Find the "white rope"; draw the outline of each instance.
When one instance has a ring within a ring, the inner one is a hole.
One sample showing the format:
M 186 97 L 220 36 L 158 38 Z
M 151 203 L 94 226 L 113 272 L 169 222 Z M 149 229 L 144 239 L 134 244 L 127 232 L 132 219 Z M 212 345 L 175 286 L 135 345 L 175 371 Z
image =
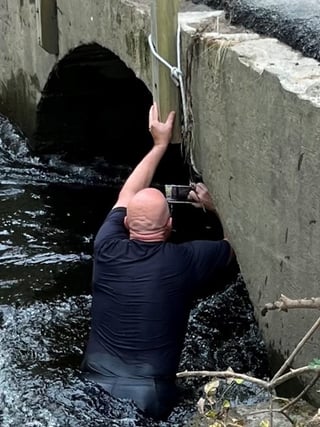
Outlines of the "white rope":
M 153 55 L 164 65 L 170 70 L 170 74 L 172 79 L 176 85 L 178 87 L 180 83 L 179 80 L 180 76 L 182 73 L 180 69 L 171 65 L 163 58 L 156 52 L 152 39 L 152 35 L 149 35 L 148 39 L 150 48 Z
M 183 116 L 185 130 L 187 127 L 187 113 L 185 92 L 184 88 L 183 79 L 183 74 L 181 68 L 180 42 L 180 33 L 181 35 L 180 25 L 178 25 L 177 38 L 177 67 L 173 66 L 162 57 L 158 54 L 153 43 L 151 33 L 148 38 L 149 45 L 152 53 L 158 60 L 170 70 L 170 75 L 172 79 L 176 86 L 180 88 Z

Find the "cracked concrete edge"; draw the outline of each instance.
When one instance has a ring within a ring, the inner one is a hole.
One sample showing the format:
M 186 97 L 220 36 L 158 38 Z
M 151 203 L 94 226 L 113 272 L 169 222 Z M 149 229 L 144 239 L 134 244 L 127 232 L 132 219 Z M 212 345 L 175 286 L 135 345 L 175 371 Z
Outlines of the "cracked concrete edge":
M 201 33 L 201 38 L 207 42 L 216 41 L 223 43 L 225 41 L 232 42 L 228 47 L 237 54 L 240 62 L 249 67 L 250 67 L 260 75 L 266 72 L 276 76 L 284 89 L 297 95 L 300 99 L 308 101 L 317 107 L 320 107 L 320 62 L 312 58 L 306 57 L 300 52 L 293 49 L 291 47 L 275 38 L 261 36 L 254 32 L 237 32 L 237 26 L 234 33 L 224 33 L 223 30 L 214 32 L 210 31 Z M 196 34 L 201 25 L 210 21 L 215 25 L 215 21 L 224 14 L 222 10 L 208 12 L 183 12 L 179 14 L 179 18 L 181 29 L 192 37 Z

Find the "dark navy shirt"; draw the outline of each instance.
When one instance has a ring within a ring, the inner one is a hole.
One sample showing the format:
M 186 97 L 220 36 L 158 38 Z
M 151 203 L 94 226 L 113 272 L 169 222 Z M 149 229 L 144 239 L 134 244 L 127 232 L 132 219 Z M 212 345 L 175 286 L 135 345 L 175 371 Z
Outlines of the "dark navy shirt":
M 139 372 L 139 367 L 148 366 L 148 375 L 156 377 L 174 377 L 177 371 L 190 310 L 190 303 L 204 284 L 213 279 L 217 270 L 226 266 L 230 255 L 230 244 L 226 241 L 195 241 L 177 244 L 166 242 L 149 243 L 129 239 L 123 220 L 126 214 L 126 208 L 115 208 L 110 212 L 96 237 L 94 247 L 93 295 L 92 308 L 92 324 L 85 358 L 87 369 L 103 374 L 105 369 L 110 369 L 109 362 L 104 367 L 100 357 L 106 354 L 106 360 L 117 360 L 127 365 L 133 370 Z M 94 362 L 99 354 L 99 363 Z

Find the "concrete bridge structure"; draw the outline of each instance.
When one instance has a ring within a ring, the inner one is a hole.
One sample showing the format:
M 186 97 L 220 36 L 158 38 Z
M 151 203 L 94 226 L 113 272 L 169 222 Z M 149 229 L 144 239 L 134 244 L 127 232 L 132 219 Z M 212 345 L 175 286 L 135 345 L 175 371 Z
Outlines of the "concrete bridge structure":
M 243 28 L 229 25 L 223 16 L 218 20 L 211 10 L 189 12 L 186 7 L 179 17 L 182 30 L 181 54 L 188 95 L 188 110 L 193 119 L 193 140 L 189 148 L 195 166 L 212 192 L 225 230 L 234 248 L 269 351 L 272 369 L 276 370 L 320 315 L 318 310 L 292 310 L 287 313 L 270 312 L 264 318 L 260 313 L 264 304 L 278 299 L 281 293 L 293 298 L 319 297 L 320 261 L 320 64 L 316 59 L 308 58 L 274 38 L 258 35 Z M 104 123 L 105 143 L 93 143 L 99 155 L 111 155 L 110 145 L 124 144 L 123 111 L 131 126 L 139 122 L 133 134 L 141 137 L 151 99 L 151 56 L 147 39 L 150 32 L 150 0 L 66 0 L 48 1 L 22 0 L 18 1 L 0 0 L 0 111 L 18 124 L 29 137 L 35 150 L 51 152 L 63 138 L 65 152 L 84 149 L 76 138 L 82 139 L 83 129 L 76 131 L 77 124 L 94 119 Z M 306 365 L 314 358 L 320 358 L 319 331 L 305 345 L 293 363 L 295 367 Z M 314 403 L 320 404 L 320 396 L 314 391 L 309 394 Z M 97 103 L 100 82 L 105 85 L 102 99 Z M 89 102 L 79 108 L 79 96 Z M 90 116 L 93 100 L 97 109 Z M 103 111 L 98 119 L 99 105 Z M 95 97 L 91 98 L 94 83 Z

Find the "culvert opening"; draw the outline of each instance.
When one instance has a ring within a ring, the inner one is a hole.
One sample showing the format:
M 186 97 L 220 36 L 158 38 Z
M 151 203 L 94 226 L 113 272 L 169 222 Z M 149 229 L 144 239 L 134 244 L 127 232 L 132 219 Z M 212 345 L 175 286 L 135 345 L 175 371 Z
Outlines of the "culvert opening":
M 151 147 L 152 141 L 148 129 L 148 119 L 149 109 L 152 103 L 152 95 L 146 86 L 122 60 L 111 51 L 97 44 L 78 46 L 62 59 L 53 69 L 44 88 L 37 112 L 37 125 L 32 144 L 33 151 L 44 154 L 61 154 L 66 160 L 74 162 L 100 157 L 112 164 L 121 164 L 135 166 Z M 186 183 L 188 179 L 188 168 L 182 157 L 180 145 L 171 145 L 157 173 L 158 180 L 164 175 L 171 181 Z
M 148 142 L 148 136 L 145 124 L 148 116 L 148 106 L 152 101 L 151 94 L 140 80 L 136 78 L 134 74 L 114 53 L 96 44 L 91 44 L 77 47 L 62 59 L 53 69 L 44 88 L 37 112 L 37 129 L 35 134 L 36 150 L 47 153 L 57 152 L 64 153 L 74 159 L 88 158 L 94 155 L 107 157 L 116 162 L 134 159 L 139 156 L 138 150 L 142 153 L 147 150 Z

